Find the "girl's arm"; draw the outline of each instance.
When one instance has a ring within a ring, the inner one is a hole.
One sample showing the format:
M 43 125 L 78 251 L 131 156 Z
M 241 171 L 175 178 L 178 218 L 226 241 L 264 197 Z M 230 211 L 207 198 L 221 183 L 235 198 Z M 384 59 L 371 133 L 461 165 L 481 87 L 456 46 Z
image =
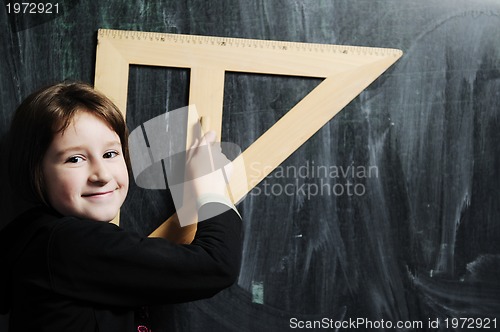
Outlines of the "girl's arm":
M 204 136 L 195 140 L 193 145 L 187 153 L 187 158 L 185 167 L 187 178 L 183 187 L 185 207 L 189 210 L 208 202 L 217 202 L 222 203 L 233 209 L 238 213 L 233 204 L 227 196 L 225 180 L 222 175 L 221 169 L 224 168 L 226 177 L 230 178 L 232 171 L 232 167 L 231 163 L 221 151 L 220 143 L 216 143 L 216 135 L 214 131 L 209 131 Z M 167 239 L 173 243 L 184 244 L 188 244 L 192 242 L 196 232 L 196 224 L 197 215 L 191 215 L 181 212 L 183 219 L 192 219 L 188 225 L 181 226 L 178 213 L 173 214 L 159 227 L 149 237 L 159 237 Z
M 236 212 L 219 203 L 209 203 L 202 206 L 199 211 L 201 215 L 219 209 L 223 213 L 199 223 L 192 245 L 179 245 L 160 238 L 144 238 L 111 224 L 67 218 L 62 221 L 52 234 L 47 253 L 47 262 L 53 291 L 72 298 L 106 305 L 121 306 L 130 306 L 184 302 L 210 297 L 234 283 L 239 272 L 241 257 L 241 220 Z

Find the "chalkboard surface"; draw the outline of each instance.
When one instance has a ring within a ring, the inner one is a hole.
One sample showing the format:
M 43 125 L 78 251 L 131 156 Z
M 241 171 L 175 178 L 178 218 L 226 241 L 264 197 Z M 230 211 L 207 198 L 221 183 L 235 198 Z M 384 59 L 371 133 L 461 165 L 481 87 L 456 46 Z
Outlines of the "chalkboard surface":
M 284 331 L 319 321 L 325 329 L 336 330 L 335 323 L 358 321 L 360 330 L 389 330 L 399 322 L 408 327 L 391 330 L 461 330 L 465 318 L 488 318 L 500 326 L 500 13 L 500 3 L 491 0 L 361 1 L 334 0 L 272 1 L 172 1 L 59 1 L 59 12 L 46 16 L 8 13 L 9 7 L 0 9 L 0 136 L 5 136 L 15 108 L 25 96 L 42 85 L 67 79 L 93 82 L 97 29 L 103 28 L 396 48 L 405 51 L 402 59 L 361 94 L 249 194 L 239 206 L 244 222 L 243 264 L 237 284 L 209 300 L 151 309 L 156 331 Z M 226 73 L 222 139 L 246 148 L 321 81 L 315 79 Z M 129 76 L 128 125 L 131 130 L 159 114 L 187 105 L 189 70 L 133 66 Z M 132 186 L 122 213 L 122 226 L 147 235 L 173 211 L 168 191 L 143 190 Z M 11 196 L 2 170 L 1 208 L 3 212 L 2 227 L 21 209 Z M 7 331 L 3 322 L 0 331 Z

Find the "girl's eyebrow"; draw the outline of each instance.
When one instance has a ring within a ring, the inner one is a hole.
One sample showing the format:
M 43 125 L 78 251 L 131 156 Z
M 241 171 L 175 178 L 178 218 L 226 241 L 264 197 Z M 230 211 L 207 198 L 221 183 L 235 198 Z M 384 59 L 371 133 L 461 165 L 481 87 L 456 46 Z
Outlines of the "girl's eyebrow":
M 121 141 L 119 140 L 111 140 L 113 141 L 109 141 L 105 143 L 105 146 L 108 147 L 121 147 Z
M 56 156 L 58 157 L 62 157 L 63 155 L 70 154 L 74 151 L 74 152 L 84 150 L 84 146 L 70 146 L 72 147 L 65 148 L 56 152 Z
M 64 149 L 56 152 L 56 156 L 58 157 L 62 157 L 63 155 L 70 154 L 73 152 L 81 151 L 86 149 L 87 145 L 77 145 L 75 146 L 71 146 Z M 106 149 L 115 147 L 117 148 L 121 148 L 121 142 L 118 140 L 113 140 L 111 141 L 105 142 L 103 145 Z

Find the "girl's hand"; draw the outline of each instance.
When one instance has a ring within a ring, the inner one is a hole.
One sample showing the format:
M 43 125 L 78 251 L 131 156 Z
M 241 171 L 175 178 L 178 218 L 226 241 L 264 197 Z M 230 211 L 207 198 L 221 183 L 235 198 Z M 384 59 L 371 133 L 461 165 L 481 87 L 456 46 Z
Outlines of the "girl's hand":
M 187 181 L 192 187 L 194 195 L 198 198 L 204 195 L 210 194 L 226 196 L 226 176 L 228 181 L 232 171 L 232 165 L 230 160 L 222 153 L 220 143 L 216 142 L 216 135 L 214 131 L 209 131 L 200 139 L 196 139 L 191 148 L 187 154 L 186 171 Z

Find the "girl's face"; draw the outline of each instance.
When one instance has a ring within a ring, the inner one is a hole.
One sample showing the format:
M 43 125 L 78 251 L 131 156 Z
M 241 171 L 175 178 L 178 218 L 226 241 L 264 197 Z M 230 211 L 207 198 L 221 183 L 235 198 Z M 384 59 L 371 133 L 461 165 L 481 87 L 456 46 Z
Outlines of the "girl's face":
M 121 147 L 119 136 L 102 120 L 88 112 L 80 111 L 75 116 L 72 122 L 64 132 L 56 134 L 44 157 L 42 166 L 45 188 L 49 202 L 58 212 L 66 216 L 73 216 L 98 221 L 108 222 L 116 216 L 127 194 L 128 188 L 128 173 Z

